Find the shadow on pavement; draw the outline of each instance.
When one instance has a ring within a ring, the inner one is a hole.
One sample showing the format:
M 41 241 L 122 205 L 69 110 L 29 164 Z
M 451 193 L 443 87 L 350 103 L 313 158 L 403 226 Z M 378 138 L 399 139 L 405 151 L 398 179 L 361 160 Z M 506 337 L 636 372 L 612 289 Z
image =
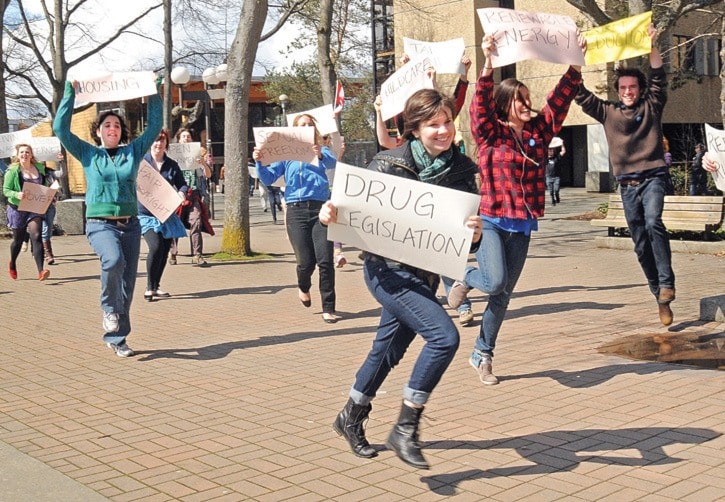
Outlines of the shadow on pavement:
M 702 444 L 722 435 L 710 429 L 684 427 L 678 428 L 646 427 L 644 428 L 561 430 L 495 440 L 473 441 L 443 441 L 426 444 L 424 448 L 437 449 L 514 450 L 529 463 L 482 470 L 474 469 L 453 473 L 421 477 L 422 481 L 428 485 L 430 490 L 440 495 L 455 495 L 458 483 L 465 480 L 527 475 L 538 475 L 572 471 L 584 462 L 632 467 L 670 464 L 683 461 L 683 459 L 667 455 L 662 447 L 680 444 Z

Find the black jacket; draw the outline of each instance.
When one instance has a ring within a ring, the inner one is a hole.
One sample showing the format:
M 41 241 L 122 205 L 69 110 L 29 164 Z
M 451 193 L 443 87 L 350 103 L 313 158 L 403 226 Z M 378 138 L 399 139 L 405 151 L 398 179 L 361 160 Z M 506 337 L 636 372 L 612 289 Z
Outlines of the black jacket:
M 415 180 L 419 180 L 420 169 L 416 164 L 413 157 L 409 141 L 394 149 L 382 151 L 375 155 L 367 168 L 383 173 Z M 436 185 L 475 194 L 479 193 L 475 176 L 478 171 L 478 167 L 476 163 L 460 152 L 456 146 L 452 146 L 453 150 L 453 155 L 450 162 L 451 169 Z M 411 270 L 428 283 L 434 292 L 438 288 L 439 276 L 430 272 L 412 267 L 404 264 L 400 264 L 368 252 L 364 252 L 363 256 L 374 261 L 384 261 L 395 266 L 400 266 Z M 477 252 L 480 242 L 471 245 L 471 252 Z

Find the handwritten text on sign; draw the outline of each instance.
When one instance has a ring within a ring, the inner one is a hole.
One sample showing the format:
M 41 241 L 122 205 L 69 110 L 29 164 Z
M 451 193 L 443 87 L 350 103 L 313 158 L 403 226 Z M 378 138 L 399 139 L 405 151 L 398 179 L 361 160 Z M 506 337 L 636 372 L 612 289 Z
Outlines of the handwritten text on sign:
M 96 103 L 101 102 L 122 101 L 156 94 L 155 73 L 148 71 L 141 72 L 118 72 L 91 79 L 79 80 L 76 89 L 76 100 Z
M 584 34 L 587 42 L 586 64 L 594 64 L 611 62 L 651 53 L 651 41 L 647 30 L 652 18 L 651 11 L 623 19 L 592 29 Z
M 465 49 L 464 39 L 460 38 L 439 42 L 432 42 L 420 41 L 404 37 L 404 52 L 413 60 L 429 57 L 433 66 L 438 74 L 465 74 L 465 67 L 461 62 Z
M 16 155 L 15 145 L 22 143 L 28 143 L 32 137 L 31 129 L 24 129 L 16 132 L 0 134 L 0 158 L 13 157 Z
M 61 151 L 61 147 L 59 139 L 56 137 L 32 137 L 29 142 L 36 160 L 41 162 L 48 161 L 57 161 L 57 156 Z
M 57 180 L 49 187 L 33 183 L 24 183 L 23 188 L 24 195 L 18 206 L 18 210 L 30 212 L 38 214 L 45 214 L 55 195 L 59 188 Z
M 142 160 L 140 164 L 137 179 L 137 196 L 140 203 L 145 207 L 163 224 L 182 202 L 182 198 L 173 186 L 168 183 L 147 161 Z
M 473 231 L 464 225 L 469 216 L 477 214 L 481 196 L 360 168 L 338 162 L 331 199 L 337 208 L 337 223 L 329 226 L 327 239 L 345 243 L 399 262 L 457 279 L 462 279 L 471 246 Z
M 717 166 L 717 170 L 711 173 L 718 190 L 725 191 L 725 131 L 719 130 L 705 123 L 706 140 L 707 144 L 707 155 L 709 159 L 715 162 Z
M 314 127 L 300 126 L 298 127 L 254 127 L 253 129 L 256 146 L 262 153 L 261 163 L 266 166 L 274 162 L 289 160 L 295 160 L 318 165 L 318 159 L 312 148 L 314 144 Z
M 182 170 L 193 170 L 199 167 L 200 150 L 201 146 L 199 142 L 192 142 L 190 143 L 173 143 L 169 145 L 167 155 L 178 163 Z
M 429 58 L 424 58 L 413 61 L 409 61 L 393 74 L 382 84 L 380 94 L 382 102 L 381 109 L 382 119 L 387 120 L 402 112 L 408 98 L 417 91 L 421 89 L 434 87 L 431 81 L 426 75 L 426 68 L 433 65 Z
M 493 36 L 496 43 L 496 51 L 491 57 L 493 67 L 498 67 L 524 60 L 538 60 L 561 64 L 584 65 L 584 56 L 577 42 L 577 26 L 570 17 L 546 13 L 534 13 L 498 8 L 476 9 L 485 34 Z

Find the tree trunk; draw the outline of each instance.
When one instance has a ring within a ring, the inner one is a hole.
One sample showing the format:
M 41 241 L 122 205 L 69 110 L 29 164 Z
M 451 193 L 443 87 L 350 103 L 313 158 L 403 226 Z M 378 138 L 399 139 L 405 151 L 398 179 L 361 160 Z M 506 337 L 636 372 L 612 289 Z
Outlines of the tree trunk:
M 268 8 L 267 0 L 247 0 L 243 2 L 239 24 L 228 55 L 228 79 L 226 85 L 225 110 L 225 214 L 221 248 L 223 252 L 245 256 L 251 254 L 249 215 L 249 181 L 247 159 L 249 155 L 248 148 L 249 93 L 257 48 L 267 15 Z
M 171 69 L 173 62 L 173 47 L 172 24 L 172 9 L 171 0 L 163 0 L 164 19 L 163 23 L 164 43 L 164 71 L 163 102 L 163 127 L 169 130 L 171 129 L 172 119 L 171 111 L 172 109 L 172 99 L 173 83 L 171 80 Z M 179 103 L 182 108 L 184 103 Z
M 333 10 L 334 0 L 320 0 L 319 24 L 317 30 L 317 59 L 320 76 L 320 82 L 323 101 L 326 105 L 333 102 L 336 82 L 336 74 L 334 66 L 330 56 L 331 36 L 332 31 L 331 26 L 333 15 Z

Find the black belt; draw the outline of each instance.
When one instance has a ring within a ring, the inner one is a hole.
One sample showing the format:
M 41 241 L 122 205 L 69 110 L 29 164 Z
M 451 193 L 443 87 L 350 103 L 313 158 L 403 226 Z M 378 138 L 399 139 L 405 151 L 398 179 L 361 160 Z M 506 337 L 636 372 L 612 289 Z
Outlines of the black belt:
M 298 207 L 312 209 L 320 209 L 324 203 L 323 201 L 311 200 L 303 201 L 287 203 L 287 206 L 292 207 Z
M 129 217 L 117 218 L 107 218 L 99 217 L 87 218 L 87 221 L 97 221 L 115 225 L 120 225 L 124 226 L 129 224 L 136 216 L 127 216 Z

